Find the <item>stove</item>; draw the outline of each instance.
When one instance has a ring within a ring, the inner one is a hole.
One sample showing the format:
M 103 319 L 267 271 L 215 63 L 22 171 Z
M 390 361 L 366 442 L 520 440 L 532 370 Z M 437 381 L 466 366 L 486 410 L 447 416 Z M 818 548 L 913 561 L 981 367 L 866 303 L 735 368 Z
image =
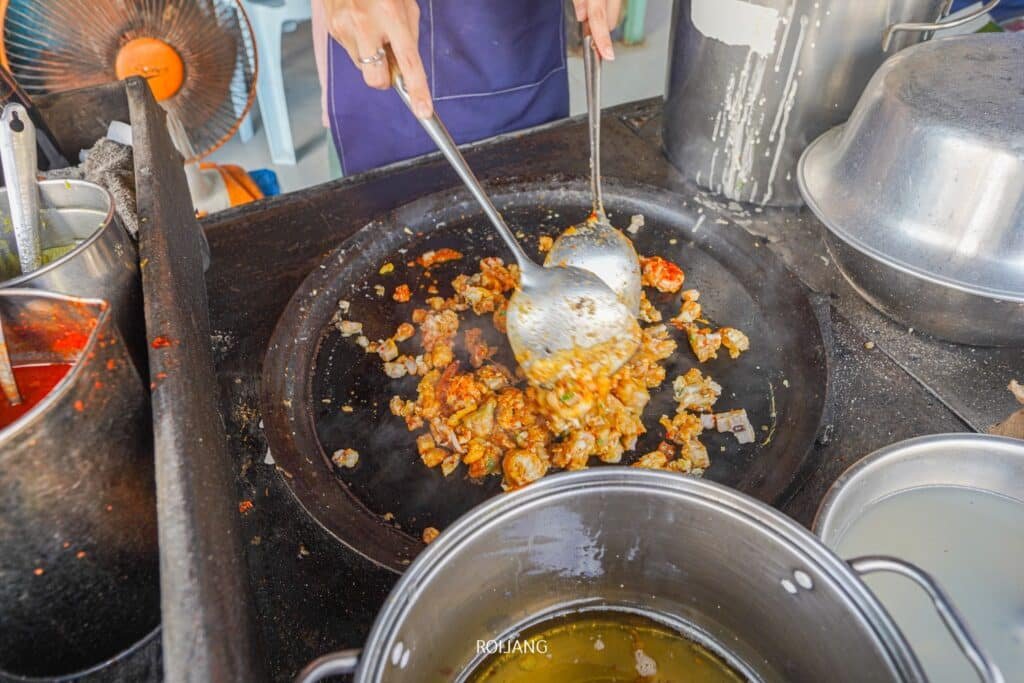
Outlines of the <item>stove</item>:
M 360 647 L 397 575 L 348 550 L 315 521 L 291 492 L 288 472 L 278 464 L 268 446 L 260 399 L 263 364 L 274 327 L 302 282 L 336 246 L 372 220 L 421 196 L 456 187 L 457 178 L 437 154 L 217 214 L 201 223 L 210 246 L 212 264 L 206 275 L 212 347 L 234 481 L 242 547 L 254 606 L 258 652 L 271 680 L 288 681 L 310 660 L 331 650 Z M 864 304 L 831 263 L 821 238 L 822 226 L 806 211 L 756 208 L 722 201 L 685 182 L 660 152 L 661 102 L 651 100 L 606 110 L 603 125 L 603 165 L 606 177 L 638 182 L 672 192 L 680 204 L 705 216 L 702 230 L 739 230 L 752 248 L 770 250 L 799 278 L 818 312 L 828 355 L 828 386 L 824 396 L 824 417 L 806 468 L 778 507 L 808 526 L 825 491 L 846 467 L 872 450 L 901 439 L 932 433 L 983 430 L 1012 413 L 1015 401 L 1003 387 L 1023 370 L 1019 349 L 983 349 L 946 344 L 903 328 Z M 525 182 L 541 178 L 582 176 L 588 167 L 586 123 L 578 117 L 467 147 L 466 157 L 482 179 L 494 183 Z

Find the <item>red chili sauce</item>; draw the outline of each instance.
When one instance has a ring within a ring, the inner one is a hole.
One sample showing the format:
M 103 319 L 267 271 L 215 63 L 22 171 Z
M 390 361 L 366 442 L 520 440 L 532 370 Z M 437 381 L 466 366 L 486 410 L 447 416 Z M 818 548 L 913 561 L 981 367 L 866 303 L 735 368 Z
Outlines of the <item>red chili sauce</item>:
M 13 406 L 0 393 L 0 429 L 5 428 L 32 409 L 36 405 L 64 378 L 74 365 L 65 363 L 52 363 L 54 364 L 32 365 L 14 367 L 13 372 L 22 400 L 21 405 Z

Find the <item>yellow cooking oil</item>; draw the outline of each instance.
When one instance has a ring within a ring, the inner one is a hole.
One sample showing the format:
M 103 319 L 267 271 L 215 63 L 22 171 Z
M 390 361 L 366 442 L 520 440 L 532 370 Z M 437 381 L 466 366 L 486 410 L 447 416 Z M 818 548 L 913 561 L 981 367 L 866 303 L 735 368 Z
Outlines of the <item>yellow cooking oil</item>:
M 516 638 L 498 643 L 482 641 L 490 654 L 465 680 L 470 683 L 735 683 L 747 680 L 715 653 L 672 628 L 640 614 L 608 610 L 597 610 L 564 615 L 543 622 L 523 632 Z

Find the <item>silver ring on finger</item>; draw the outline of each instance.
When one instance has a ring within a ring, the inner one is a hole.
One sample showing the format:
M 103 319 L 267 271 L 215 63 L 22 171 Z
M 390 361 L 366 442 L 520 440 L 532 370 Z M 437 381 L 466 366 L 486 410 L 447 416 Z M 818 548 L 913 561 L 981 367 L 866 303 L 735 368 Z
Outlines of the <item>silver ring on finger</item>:
M 386 56 L 385 49 L 381 47 L 370 57 L 359 57 L 357 60 L 360 66 L 375 65 L 383 62 Z

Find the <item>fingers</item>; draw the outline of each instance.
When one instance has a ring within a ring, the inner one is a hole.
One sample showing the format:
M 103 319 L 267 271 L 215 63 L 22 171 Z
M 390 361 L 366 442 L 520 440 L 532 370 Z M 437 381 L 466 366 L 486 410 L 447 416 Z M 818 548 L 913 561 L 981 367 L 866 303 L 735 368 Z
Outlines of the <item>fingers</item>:
M 361 71 L 366 84 L 376 89 L 388 89 L 391 85 L 390 68 L 386 59 L 373 59 L 386 44 L 390 44 L 412 102 L 414 115 L 421 118 L 429 117 L 433 110 L 427 79 L 418 48 L 420 10 L 416 0 L 323 0 L 331 32 Z
M 414 44 L 418 45 L 420 24 L 420 10 L 419 5 L 416 0 L 405 0 L 405 6 L 408 19 L 407 25 L 410 27 Z
M 390 84 L 386 62 L 382 59 L 372 63 L 365 63 L 360 60 L 373 58 L 383 46 L 383 38 L 369 12 L 358 4 L 347 0 L 325 0 L 324 5 L 328 20 L 329 32 L 344 48 L 353 62 L 360 70 L 367 85 L 376 88 L 387 88 Z
M 573 5 L 577 21 L 584 23 L 587 19 L 587 4 L 588 0 L 573 0 Z
M 415 29 L 411 29 L 408 23 L 401 22 L 395 24 L 388 35 L 388 39 L 394 53 L 398 68 L 404 79 L 412 104 L 413 113 L 419 118 L 428 118 L 433 112 L 432 101 L 423 64 L 418 49 L 414 34 Z
M 618 20 L 618 9 L 620 5 L 617 0 L 586 0 L 586 19 L 591 36 L 599 54 L 604 59 L 610 61 L 615 59 L 611 36 L 611 32 Z M 610 14 L 610 10 L 614 10 L 614 14 Z
M 357 34 L 356 38 L 357 50 L 360 59 L 357 64 L 361 71 L 366 85 L 376 89 L 387 89 L 392 85 L 387 61 L 382 52 L 384 40 L 378 35 L 375 39 L 372 34 Z M 372 58 L 376 61 L 368 62 Z

